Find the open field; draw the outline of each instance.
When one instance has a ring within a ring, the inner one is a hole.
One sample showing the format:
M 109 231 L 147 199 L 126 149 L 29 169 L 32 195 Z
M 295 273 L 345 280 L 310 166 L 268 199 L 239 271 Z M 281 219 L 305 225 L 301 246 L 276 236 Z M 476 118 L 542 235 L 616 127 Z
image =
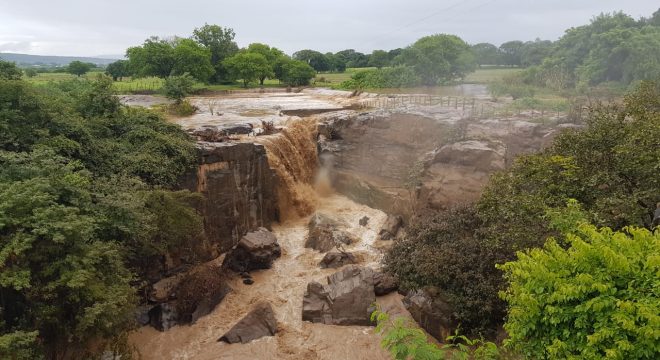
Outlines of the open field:
M 518 73 L 524 70 L 520 68 L 480 68 L 474 72 L 467 75 L 463 82 L 463 83 L 484 84 L 499 80 L 505 76 Z

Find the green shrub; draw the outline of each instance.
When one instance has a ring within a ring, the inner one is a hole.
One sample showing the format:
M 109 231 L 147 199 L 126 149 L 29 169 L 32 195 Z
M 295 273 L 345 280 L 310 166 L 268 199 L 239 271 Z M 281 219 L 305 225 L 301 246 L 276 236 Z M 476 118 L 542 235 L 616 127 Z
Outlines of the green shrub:
M 187 73 L 177 76 L 170 76 L 166 78 L 163 88 L 166 96 L 167 97 L 173 100 L 178 104 L 182 102 L 185 97 L 190 94 L 192 90 L 195 83 L 194 78 Z
M 193 105 L 187 100 L 182 100 L 182 101 L 169 105 L 169 113 L 179 116 L 190 116 L 194 114 L 198 109 L 197 107 Z
M 455 335 L 447 337 L 445 345 L 436 345 L 428 341 L 426 333 L 415 325 L 410 319 L 402 317 L 391 320 L 388 314 L 376 309 L 371 316 L 371 320 L 377 323 L 376 332 L 382 334 L 381 346 L 390 352 L 393 358 L 397 360 L 419 359 L 438 360 L 465 360 L 469 359 L 478 360 L 494 360 L 503 358 L 499 348 L 494 343 L 485 341 L 481 339 L 471 339 L 456 332 Z
M 413 69 L 409 67 L 400 66 L 398 67 L 376 69 L 360 71 L 354 74 L 351 79 L 343 82 L 339 87 L 346 89 L 363 89 L 386 88 L 402 88 L 418 86 L 420 83 L 420 79 L 415 73 Z
M 506 344 L 530 358 L 559 359 L 575 358 L 586 359 L 657 359 L 660 355 L 660 277 L 660 231 L 653 234 L 645 229 L 627 227 L 620 231 L 603 228 L 599 229 L 583 221 L 573 222 L 578 208 L 574 201 L 568 207 L 568 216 L 559 217 L 555 212 L 553 224 L 565 235 L 560 241 L 569 245 L 565 248 L 551 237 L 543 248 L 517 253 L 518 260 L 501 265 L 510 286 L 502 296 L 510 306 L 505 328 L 509 336 Z

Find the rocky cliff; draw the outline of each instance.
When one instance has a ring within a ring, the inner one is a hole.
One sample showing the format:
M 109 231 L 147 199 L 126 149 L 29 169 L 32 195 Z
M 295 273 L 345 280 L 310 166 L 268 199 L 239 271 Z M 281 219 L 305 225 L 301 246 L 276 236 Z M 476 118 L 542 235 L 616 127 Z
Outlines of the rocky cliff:
M 234 142 L 222 142 L 218 143 L 198 142 L 199 166 L 185 177 L 182 185 L 191 191 L 198 192 L 205 196 L 199 208 L 203 216 L 207 241 L 205 258 L 213 258 L 235 246 L 244 234 L 260 227 L 270 228 L 271 223 L 278 220 L 277 177 L 269 165 L 264 146 L 252 143 Z

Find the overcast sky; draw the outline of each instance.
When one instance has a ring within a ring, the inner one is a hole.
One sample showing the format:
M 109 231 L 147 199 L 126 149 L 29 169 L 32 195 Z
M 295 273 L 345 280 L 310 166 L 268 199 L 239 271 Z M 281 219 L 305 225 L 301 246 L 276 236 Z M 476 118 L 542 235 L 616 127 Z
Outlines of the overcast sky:
M 457 34 L 469 43 L 488 42 L 498 44 L 509 40 L 558 39 L 567 28 L 588 23 L 593 16 L 603 12 L 622 11 L 634 17 L 649 16 L 660 7 L 659 0 L 338 0 L 188 0 L 184 1 L 162 0 L 39 0 L 0 0 L 0 52 L 16 52 L 33 54 L 89 56 L 123 54 L 127 47 L 140 44 L 148 36 L 189 36 L 194 28 L 209 23 L 233 28 L 236 33 L 236 40 L 241 48 L 253 42 L 263 42 L 289 53 L 302 49 L 310 48 L 324 52 L 351 48 L 368 53 L 375 49 L 390 49 L 406 46 L 423 36 L 436 33 Z

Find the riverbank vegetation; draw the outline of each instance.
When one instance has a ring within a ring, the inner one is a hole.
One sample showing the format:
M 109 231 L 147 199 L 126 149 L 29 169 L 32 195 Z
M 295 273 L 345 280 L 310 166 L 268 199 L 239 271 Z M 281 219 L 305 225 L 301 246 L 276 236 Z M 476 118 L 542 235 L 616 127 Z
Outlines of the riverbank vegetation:
M 418 217 L 412 223 L 404 240 L 397 241 L 385 259 L 385 266 L 409 289 L 432 287 L 442 290 L 453 309 L 452 317 L 468 335 L 493 336 L 506 319 L 505 329 L 513 332 L 509 345 L 533 357 L 558 359 L 587 353 L 598 359 L 609 354 L 620 354 L 622 358 L 651 359 L 660 354 L 657 330 L 660 320 L 657 314 L 659 294 L 650 294 L 660 283 L 657 265 L 658 233 L 651 235 L 653 212 L 660 199 L 660 180 L 657 175 L 660 168 L 660 83 L 644 82 L 619 105 L 600 105 L 592 108 L 584 129 L 566 130 L 558 136 L 550 147 L 537 154 L 522 156 L 510 168 L 493 176 L 480 199 L 474 204 Z M 625 305 L 627 300 L 639 293 L 649 294 L 639 305 Z M 579 262 L 582 266 L 563 269 L 557 261 Z M 634 244 L 633 248 L 624 251 L 608 248 Z M 585 283 L 561 286 L 560 279 Z M 574 210 L 576 203 L 581 207 L 579 226 Z M 620 334 L 630 334 L 626 342 L 618 341 Z M 596 273 L 610 280 L 597 280 Z
M 201 219 L 191 205 L 198 199 L 189 192 L 172 190 L 179 177 L 193 165 L 195 158 L 193 142 L 177 125 L 169 124 L 152 111 L 121 106 L 111 90 L 112 79 L 101 76 L 94 80 L 65 81 L 45 87 L 37 87 L 12 76 L 11 66 L 1 63 L 0 79 L 0 270 L 0 357 L 14 359 L 60 358 L 91 358 L 90 349 L 101 350 L 133 325 L 138 285 L 148 274 L 158 273 L 158 263 L 164 254 L 203 235 Z

